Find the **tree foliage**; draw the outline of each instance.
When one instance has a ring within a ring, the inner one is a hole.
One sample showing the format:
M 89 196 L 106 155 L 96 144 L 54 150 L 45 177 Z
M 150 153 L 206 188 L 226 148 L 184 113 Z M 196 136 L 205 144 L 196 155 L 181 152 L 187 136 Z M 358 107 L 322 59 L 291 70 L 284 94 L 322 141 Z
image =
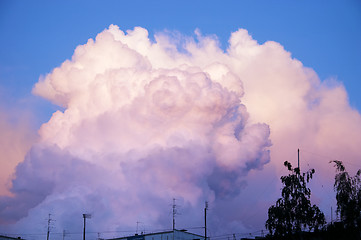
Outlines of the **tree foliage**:
M 311 231 L 317 230 L 326 223 L 324 215 L 316 205 L 311 205 L 310 199 L 311 193 L 310 189 L 306 185 L 310 180 L 315 172 L 314 168 L 301 175 L 299 168 L 292 168 L 292 164 L 286 161 L 284 164 L 290 172 L 290 174 L 286 176 L 282 176 L 281 180 L 283 184 L 282 193 L 282 197 L 277 200 L 275 205 L 271 206 L 268 211 L 268 219 L 266 222 L 266 227 L 270 232 L 271 235 L 280 236 L 285 236 L 306 230 Z
M 337 212 L 340 216 L 345 228 L 357 228 L 361 229 L 361 182 L 360 177 L 361 173 L 361 169 L 357 171 L 356 175 L 352 177 L 349 174 L 346 170 L 342 162 L 337 160 L 334 160 L 335 165 L 337 173 L 335 176 L 334 188 L 336 192 L 337 208 Z

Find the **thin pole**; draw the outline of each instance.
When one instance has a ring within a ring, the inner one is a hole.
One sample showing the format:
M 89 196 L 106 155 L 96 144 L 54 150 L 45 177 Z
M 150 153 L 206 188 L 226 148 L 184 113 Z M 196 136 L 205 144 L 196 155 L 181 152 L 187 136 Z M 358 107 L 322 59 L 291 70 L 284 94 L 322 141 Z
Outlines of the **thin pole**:
M 50 227 L 51 217 L 50 219 L 51 214 L 49 214 L 48 221 L 47 235 L 47 240 L 49 240 L 50 231 Z
M 299 148 L 298 151 L 298 167 L 300 173 L 300 161 L 299 152 Z
M 175 229 L 175 221 L 176 209 L 175 198 L 173 198 L 173 203 L 172 207 L 173 211 L 173 232 Z
M 175 200 L 177 199 L 173 198 L 173 203 L 172 207 L 173 211 L 173 233 L 172 240 L 176 239 L 175 238 L 174 233 L 175 235 L 175 221 L 176 211 L 176 207 Z
M 86 222 L 86 218 L 85 214 L 83 214 L 84 222 L 83 235 L 83 240 L 85 240 L 85 234 Z
M 205 209 L 204 210 L 205 216 L 204 214 L 205 229 L 205 235 L 204 233 L 205 237 L 205 240 L 207 240 L 207 215 L 208 203 L 206 200 L 205 205 Z
M 91 214 L 83 214 L 84 223 L 83 234 L 83 240 L 85 240 L 85 236 L 86 222 L 86 218 L 91 218 Z

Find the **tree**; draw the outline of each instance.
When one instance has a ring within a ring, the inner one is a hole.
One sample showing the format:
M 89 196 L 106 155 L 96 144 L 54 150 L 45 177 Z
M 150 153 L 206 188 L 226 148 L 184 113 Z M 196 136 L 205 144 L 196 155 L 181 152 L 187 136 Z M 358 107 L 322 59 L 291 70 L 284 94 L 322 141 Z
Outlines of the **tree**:
M 361 169 L 357 171 L 356 175 L 352 177 L 349 174 L 346 170 L 342 162 L 343 161 L 334 160 L 335 165 L 337 173 L 335 179 L 334 188 L 336 192 L 337 208 L 337 213 L 339 213 L 343 224 L 346 229 L 361 229 L 361 182 L 360 177 L 361 173 Z
M 286 176 L 282 176 L 281 180 L 283 184 L 282 197 L 277 200 L 275 205 L 271 206 L 268 211 L 268 219 L 266 222 L 266 227 L 270 232 L 270 234 L 279 237 L 281 237 L 297 233 L 307 229 L 310 231 L 316 231 L 326 223 L 324 215 L 316 205 L 312 206 L 310 201 L 311 191 L 306 185 L 310 180 L 315 172 L 314 168 L 301 175 L 299 168 L 292 168 L 292 164 L 286 161 L 284 164 L 291 173 Z

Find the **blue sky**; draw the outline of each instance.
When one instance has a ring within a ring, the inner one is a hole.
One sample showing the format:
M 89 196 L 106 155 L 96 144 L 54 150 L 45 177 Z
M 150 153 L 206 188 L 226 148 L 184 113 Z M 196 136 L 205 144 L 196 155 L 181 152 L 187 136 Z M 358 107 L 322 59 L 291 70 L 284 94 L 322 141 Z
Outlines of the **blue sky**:
M 361 2 L 356 0 L 338 1 L 181 1 L 61 1 L 16 1 L 0 0 L 0 31 L 2 36 L 0 40 L 0 91 L 1 107 L 7 109 L 12 108 L 27 109 L 33 113 L 36 127 L 48 120 L 55 107 L 45 101 L 31 95 L 31 89 L 41 75 L 47 73 L 67 59 L 71 58 L 73 51 L 77 45 L 86 43 L 87 39 L 92 38 L 111 24 L 116 24 L 123 30 L 131 29 L 138 25 L 148 29 L 151 36 L 156 32 L 166 30 L 176 30 L 187 35 L 192 35 L 195 29 L 199 28 L 203 34 L 214 34 L 218 37 L 223 48 L 227 48 L 227 42 L 231 32 L 244 27 L 260 43 L 270 40 L 278 42 L 282 45 L 306 66 L 314 69 L 322 80 L 333 76 L 344 84 L 348 93 L 351 106 L 361 111 L 361 45 Z

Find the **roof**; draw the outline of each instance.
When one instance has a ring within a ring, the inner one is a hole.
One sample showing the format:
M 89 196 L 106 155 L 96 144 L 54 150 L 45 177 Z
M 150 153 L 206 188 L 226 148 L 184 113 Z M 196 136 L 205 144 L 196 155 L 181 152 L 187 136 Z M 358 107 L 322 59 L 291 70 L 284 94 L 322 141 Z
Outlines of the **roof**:
M 16 238 L 17 237 L 12 237 L 1 235 L 0 234 L 0 239 L 12 239 L 16 240 L 15 239 L 17 240 L 22 239 L 20 237 Z
M 137 240 L 137 237 L 142 238 L 146 236 L 149 236 L 163 234 L 168 234 L 173 233 L 173 229 L 169 231 L 158 232 L 152 233 L 143 234 L 137 235 L 139 234 L 128 236 L 122 237 L 109 239 L 109 240 L 128 239 Z M 179 232 L 180 232 L 195 236 L 199 238 L 204 238 L 204 236 L 188 232 L 187 230 L 179 230 L 175 229 L 174 231 Z

